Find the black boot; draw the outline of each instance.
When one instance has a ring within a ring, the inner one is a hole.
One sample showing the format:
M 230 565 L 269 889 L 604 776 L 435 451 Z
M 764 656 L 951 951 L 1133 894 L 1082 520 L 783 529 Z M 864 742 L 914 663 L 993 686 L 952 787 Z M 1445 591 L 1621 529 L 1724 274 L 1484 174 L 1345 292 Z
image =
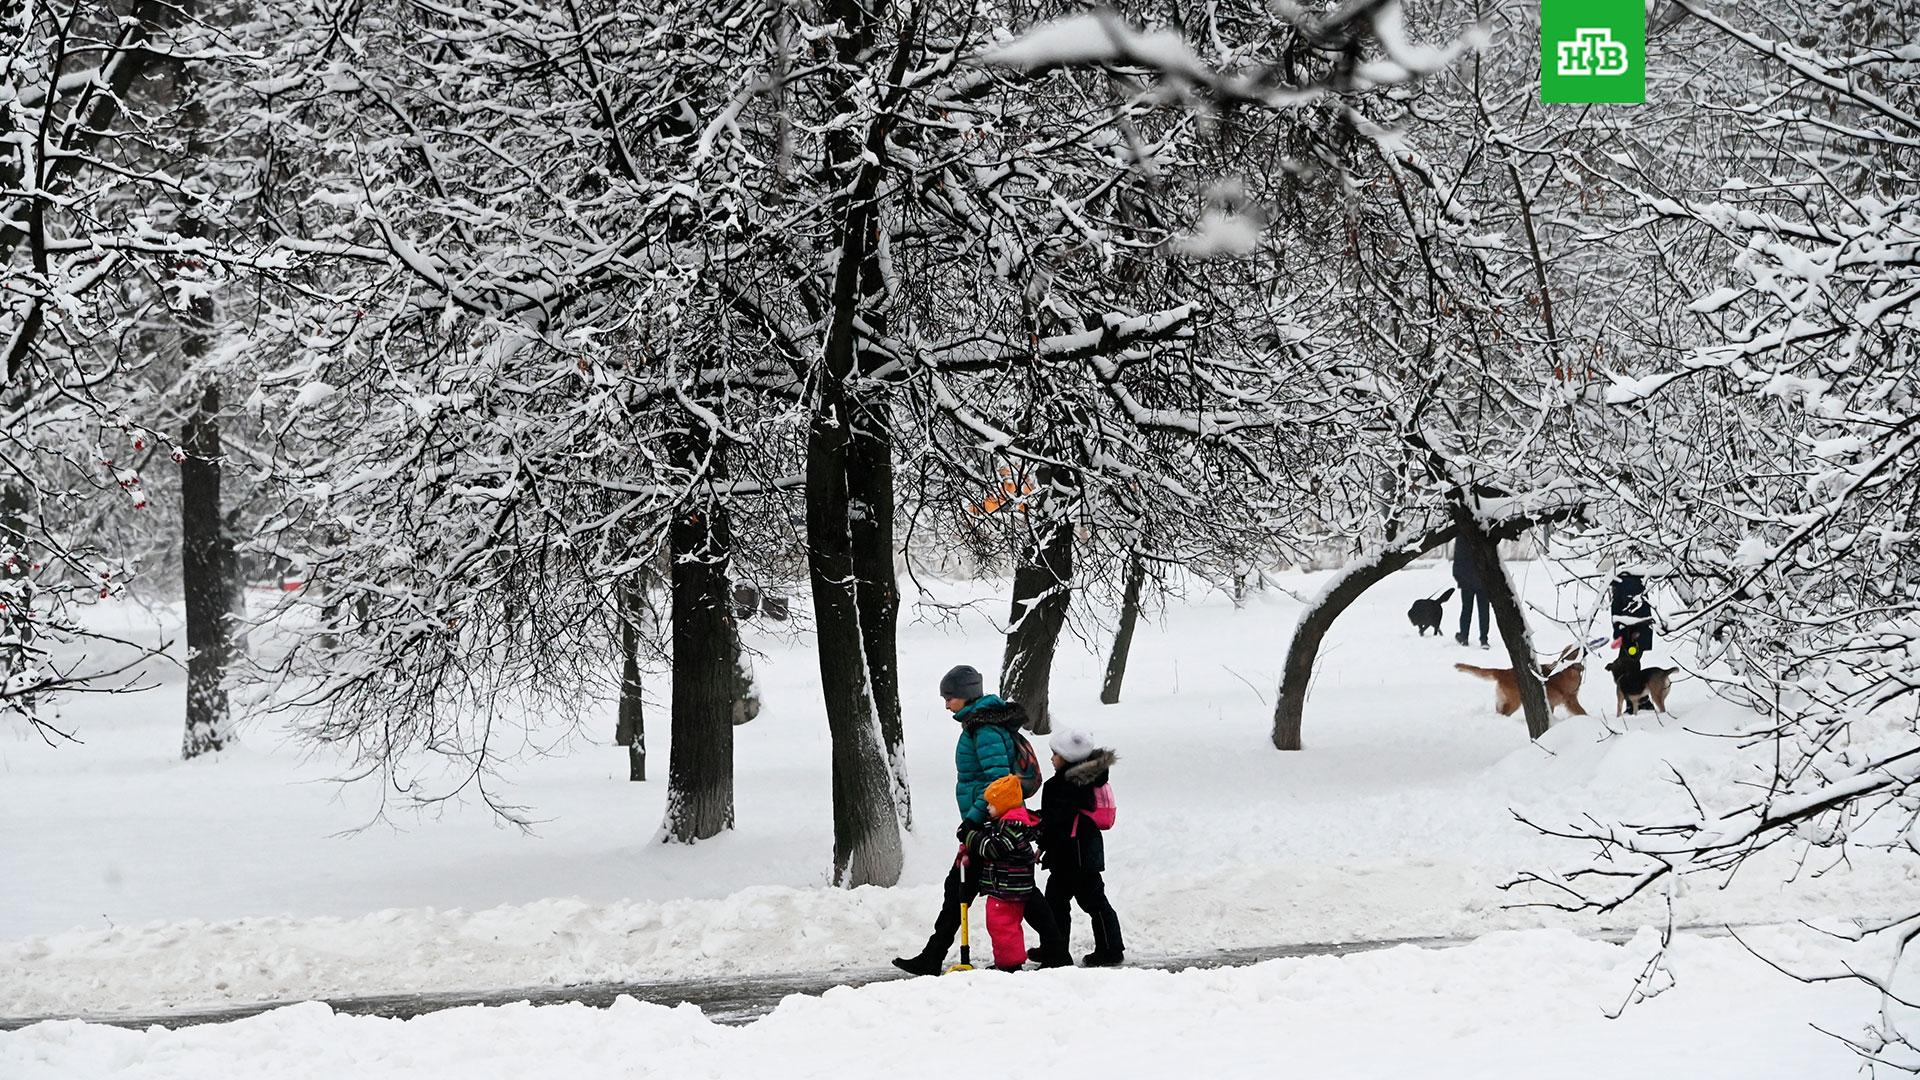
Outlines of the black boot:
M 1029 958 L 1041 969 L 1068 967 L 1073 966 L 1072 955 L 1064 950 L 1057 953 L 1048 952 L 1037 949 L 1029 951 Z
M 935 954 L 925 952 L 909 957 L 897 957 L 892 962 L 894 966 L 911 975 L 935 976 L 941 973 L 944 962 L 944 954 Z
M 1124 952 L 1103 952 L 1097 950 L 1085 955 L 1082 959 L 1082 965 L 1091 968 L 1118 966 L 1124 962 Z

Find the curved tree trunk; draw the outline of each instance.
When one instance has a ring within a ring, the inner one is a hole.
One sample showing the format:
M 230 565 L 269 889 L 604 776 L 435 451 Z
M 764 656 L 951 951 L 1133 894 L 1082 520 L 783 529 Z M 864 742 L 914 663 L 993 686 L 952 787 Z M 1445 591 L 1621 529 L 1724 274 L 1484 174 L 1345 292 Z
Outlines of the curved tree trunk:
M 1340 571 L 1306 610 L 1291 639 L 1285 659 L 1272 736 L 1273 745 L 1280 750 L 1302 750 L 1302 720 L 1305 701 L 1321 641 L 1340 614 L 1371 587 L 1454 537 L 1457 528 L 1451 525 L 1421 535 L 1370 558 L 1363 558 Z
M 897 634 L 899 595 L 893 560 L 894 484 L 891 435 L 881 402 L 870 402 L 856 408 L 848 453 L 849 530 L 856 583 L 856 602 L 874 706 L 888 763 L 897 813 L 902 827 L 912 829 L 911 801 L 904 756 L 904 735 L 898 677 Z
M 736 627 L 732 615 L 729 580 L 731 537 L 727 509 L 718 498 L 709 496 L 679 510 L 669 526 L 672 662 L 672 681 L 667 809 L 663 832 L 670 841 L 690 842 L 714 836 L 734 825 L 733 774 Z
M 1105 705 L 1117 704 L 1121 698 L 1121 691 L 1139 610 L 1145 575 L 1145 562 L 1137 552 L 1130 556 L 1126 573 L 1119 624 L 1107 665 L 1100 701 Z
M 1456 505 L 1452 510 L 1460 541 L 1469 545 L 1469 555 L 1476 565 L 1516 678 L 1530 739 L 1537 739 L 1546 734 L 1550 723 L 1550 707 L 1540 675 L 1525 618 L 1498 555 L 1497 540 L 1489 538 L 1469 509 Z
M 1279 750 L 1302 750 L 1302 722 L 1304 706 L 1320 644 L 1337 617 L 1370 587 L 1458 535 L 1457 522 L 1415 536 L 1380 553 L 1349 564 L 1332 579 L 1305 613 L 1289 644 L 1276 705 L 1272 740 Z M 1536 515 L 1525 515 L 1500 522 L 1485 534 L 1493 541 L 1511 539 L 1540 524 L 1570 519 L 1582 512 L 1580 505 L 1571 505 Z M 1515 617 L 1520 615 L 1509 588 L 1506 601 Z M 1503 639 L 1507 636 L 1507 622 L 1502 622 Z M 1522 619 L 1522 647 L 1527 647 Z
M 1074 537 L 1071 511 L 1077 504 L 1077 478 L 1063 470 L 1043 466 L 1038 478 L 1039 504 L 1029 507 L 1041 520 L 1036 523 L 1036 531 L 1022 551 L 1014 576 L 1010 620 L 1000 680 L 1000 694 L 1025 706 L 1032 732 L 1047 735 L 1051 729 L 1049 707 L 1051 668 L 1071 598 Z

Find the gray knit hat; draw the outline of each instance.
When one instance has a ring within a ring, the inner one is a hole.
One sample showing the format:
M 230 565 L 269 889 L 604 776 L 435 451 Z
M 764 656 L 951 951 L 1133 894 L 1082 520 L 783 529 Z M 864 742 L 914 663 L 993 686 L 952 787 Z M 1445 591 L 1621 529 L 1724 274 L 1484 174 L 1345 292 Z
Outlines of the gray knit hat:
M 959 665 L 950 670 L 940 681 L 939 690 L 943 698 L 957 698 L 971 703 L 983 695 L 984 680 L 980 672 L 968 665 Z

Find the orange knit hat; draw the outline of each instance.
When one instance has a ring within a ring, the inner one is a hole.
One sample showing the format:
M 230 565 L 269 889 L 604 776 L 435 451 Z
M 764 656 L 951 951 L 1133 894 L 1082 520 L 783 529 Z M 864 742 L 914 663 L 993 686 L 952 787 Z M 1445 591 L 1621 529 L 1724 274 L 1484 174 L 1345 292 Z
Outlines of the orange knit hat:
M 997 817 L 1018 806 L 1024 806 L 1025 798 L 1021 781 L 1017 776 L 1007 775 L 995 780 L 985 788 L 984 797 L 992 813 Z

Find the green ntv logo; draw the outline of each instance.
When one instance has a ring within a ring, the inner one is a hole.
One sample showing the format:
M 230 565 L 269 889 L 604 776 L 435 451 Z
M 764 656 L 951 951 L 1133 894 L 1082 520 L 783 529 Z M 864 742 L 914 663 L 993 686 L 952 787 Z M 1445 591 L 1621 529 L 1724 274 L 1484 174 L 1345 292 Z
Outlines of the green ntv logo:
M 1642 103 L 1645 96 L 1645 10 L 1643 0 L 1541 0 L 1541 101 L 1551 103 Z

